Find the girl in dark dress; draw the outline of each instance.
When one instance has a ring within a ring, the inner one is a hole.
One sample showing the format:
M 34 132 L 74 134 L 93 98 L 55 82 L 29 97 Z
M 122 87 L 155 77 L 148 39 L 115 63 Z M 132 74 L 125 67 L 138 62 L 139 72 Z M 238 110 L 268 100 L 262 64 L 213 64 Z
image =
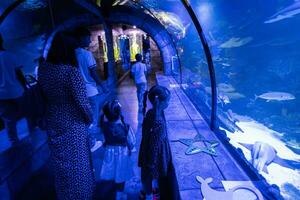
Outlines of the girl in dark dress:
M 103 162 L 101 170 L 101 179 L 114 181 L 117 185 L 116 200 L 127 199 L 127 196 L 124 192 L 125 182 L 132 178 L 134 174 L 133 169 L 133 164 L 131 158 L 131 151 L 133 150 L 135 142 L 135 136 L 132 130 L 129 125 L 124 122 L 124 119 L 121 113 L 121 106 L 118 100 L 114 100 L 108 102 L 104 105 L 103 110 L 104 115 L 101 116 L 100 126 L 104 135 L 105 139 L 104 146 L 105 150 Z
M 142 125 L 142 139 L 140 147 L 138 164 L 141 169 L 141 178 L 143 186 L 144 199 L 153 199 L 152 190 L 158 189 L 161 200 L 175 200 L 180 199 L 179 190 L 174 167 L 173 167 L 171 151 L 168 138 L 167 131 L 166 121 L 164 117 L 163 110 L 168 107 L 170 97 L 170 93 L 168 89 L 157 85 L 152 87 L 146 95 L 151 103 L 153 108 L 147 112 Z M 158 183 L 158 188 L 152 188 L 152 183 Z M 146 97 L 144 100 L 144 105 L 146 105 Z
M 94 186 L 94 175 L 92 170 L 91 157 L 88 135 L 88 127 L 92 120 L 91 109 L 87 98 L 85 85 L 77 66 L 74 49 L 67 42 L 66 36 L 58 32 L 54 38 L 46 60 L 39 68 L 38 73 L 39 83 L 46 98 L 47 104 L 47 111 L 46 115 L 48 142 L 51 154 L 51 160 L 54 168 L 56 195 L 59 200 L 87 200 L 92 199 Z

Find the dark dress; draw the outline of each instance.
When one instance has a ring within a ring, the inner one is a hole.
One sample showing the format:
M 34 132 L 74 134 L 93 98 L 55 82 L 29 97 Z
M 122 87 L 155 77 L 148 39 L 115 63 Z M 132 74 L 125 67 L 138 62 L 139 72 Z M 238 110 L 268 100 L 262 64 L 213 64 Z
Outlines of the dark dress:
M 167 129 L 165 119 L 162 117 L 158 120 L 155 119 L 154 111 L 151 108 L 147 113 L 142 126 L 142 139 L 140 147 L 138 164 L 148 175 L 149 173 L 152 177 L 167 176 L 168 166 L 171 161 L 171 152 L 167 134 Z
M 62 199 L 83 200 L 92 199 L 93 191 L 95 183 L 91 160 L 91 156 L 88 135 L 88 125 L 91 120 L 91 109 L 86 94 L 86 89 L 82 78 L 77 68 L 71 66 L 61 65 L 53 65 L 45 62 L 39 69 L 39 82 L 47 100 L 47 112 L 46 116 L 47 122 L 47 126 L 48 142 L 51 153 L 51 159 L 53 164 L 55 175 L 55 186 L 58 199 Z
M 154 110 L 150 109 L 147 113 L 145 118 L 143 122 L 142 133 L 142 139 L 140 147 L 139 158 L 138 163 L 141 168 L 141 176 L 142 182 L 151 185 L 151 180 L 154 178 L 158 180 L 160 196 L 161 200 L 181 200 L 175 169 L 172 162 L 172 156 L 169 142 L 167 132 L 167 128 L 165 119 L 163 115 L 158 119 L 155 118 Z

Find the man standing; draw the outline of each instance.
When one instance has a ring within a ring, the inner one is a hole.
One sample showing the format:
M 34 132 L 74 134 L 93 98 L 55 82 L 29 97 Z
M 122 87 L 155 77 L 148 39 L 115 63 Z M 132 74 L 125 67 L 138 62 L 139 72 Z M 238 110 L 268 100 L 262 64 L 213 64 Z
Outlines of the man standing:
M 96 71 L 96 65 L 97 67 L 96 61 L 92 53 L 86 49 L 90 45 L 91 41 L 91 34 L 89 30 L 84 28 L 79 28 L 75 31 L 75 35 L 78 40 L 78 47 L 75 51 L 79 67 L 80 70 L 86 85 L 87 93 L 93 112 L 93 122 L 90 127 L 90 131 L 92 151 L 96 150 L 101 144 L 101 141 L 96 142 L 96 138 L 95 133 L 96 132 L 99 119 L 100 107 L 105 99 L 101 94 L 100 96 L 98 89 L 102 90 L 102 92 L 107 93 L 106 88 L 102 84 L 102 82 L 98 75 Z
M 146 77 L 147 69 L 146 65 L 143 63 L 142 62 L 142 55 L 140 54 L 136 54 L 135 59 L 136 57 L 136 62 L 132 67 L 131 71 L 134 78 L 137 89 L 137 95 L 138 101 L 139 111 L 142 111 L 143 103 L 143 97 L 145 92 L 147 88 L 147 81 Z
M 21 101 L 24 90 L 21 84 L 18 80 L 16 75 L 16 71 L 18 68 L 16 62 L 17 58 L 11 53 L 7 51 L 3 48 L 3 39 L 0 33 L 0 116 L 3 120 L 5 125 L 10 142 L 14 145 L 18 143 L 19 141 L 16 127 L 17 121 L 21 116 L 22 112 L 21 111 Z

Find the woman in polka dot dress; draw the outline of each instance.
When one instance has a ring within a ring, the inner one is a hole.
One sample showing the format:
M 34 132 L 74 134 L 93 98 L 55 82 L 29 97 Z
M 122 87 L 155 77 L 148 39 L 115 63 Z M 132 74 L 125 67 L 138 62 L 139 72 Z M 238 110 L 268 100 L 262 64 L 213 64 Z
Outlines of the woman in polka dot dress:
M 47 126 L 48 142 L 51 154 L 51 160 L 54 168 L 55 176 L 55 183 L 57 198 L 60 200 L 64 199 L 69 200 L 85 200 L 92 199 L 95 180 L 92 168 L 91 157 L 88 135 L 88 125 L 92 122 L 91 109 L 86 94 L 86 89 L 84 83 L 77 66 L 74 50 L 68 42 L 67 38 L 62 33 L 58 33 L 54 38 L 46 60 L 39 68 L 38 75 L 40 84 L 46 98 L 47 104 L 47 114 L 46 112 Z

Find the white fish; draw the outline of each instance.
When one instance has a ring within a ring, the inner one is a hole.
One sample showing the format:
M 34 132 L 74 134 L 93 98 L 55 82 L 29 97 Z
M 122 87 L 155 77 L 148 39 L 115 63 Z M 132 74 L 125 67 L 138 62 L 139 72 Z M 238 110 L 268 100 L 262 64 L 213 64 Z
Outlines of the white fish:
M 169 26 L 174 28 L 179 31 L 181 36 L 184 37 L 186 35 L 186 31 L 190 24 L 184 26 L 181 20 L 178 16 L 174 14 L 169 12 L 159 11 L 152 11 L 157 18 L 166 26 Z
M 226 95 L 222 93 L 219 93 L 218 98 L 218 103 L 219 101 L 222 105 L 223 107 L 225 103 L 225 105 L 231 103 L 229 97 Z
M 222 65 L 227 67 L 231 65 L 227 63 L 221 63 Z
M 287 7 L 283 9 L 276 13 L 263 23 L 272 23 L 286 19 L 291 18 L 298 14 L 300 14 L 300 1 L 298 1 Z
M 220 48 L 233 48 L 242 46 L 248 43 L 254 39 L 252 37 L 240 38 L 232 37 L 234 38 L 232 38 L 220 45 Z
M 235 90 L 235 88 L 230 84 L 223 83 L 219 83 L 217 87 L 220 92 L 228 93 L 229 92 L 234 92 Z
M 255 101 L 258 97 L 259 98 L 267 100 L 267 102 L 274 101 L 279 101 L 294 100 L 295 98 L 295 96 L 289 93 L 281 92 L 266 92 L 268 93 L 264 93 L 260 95 L 259 96 L 255 95 Z

